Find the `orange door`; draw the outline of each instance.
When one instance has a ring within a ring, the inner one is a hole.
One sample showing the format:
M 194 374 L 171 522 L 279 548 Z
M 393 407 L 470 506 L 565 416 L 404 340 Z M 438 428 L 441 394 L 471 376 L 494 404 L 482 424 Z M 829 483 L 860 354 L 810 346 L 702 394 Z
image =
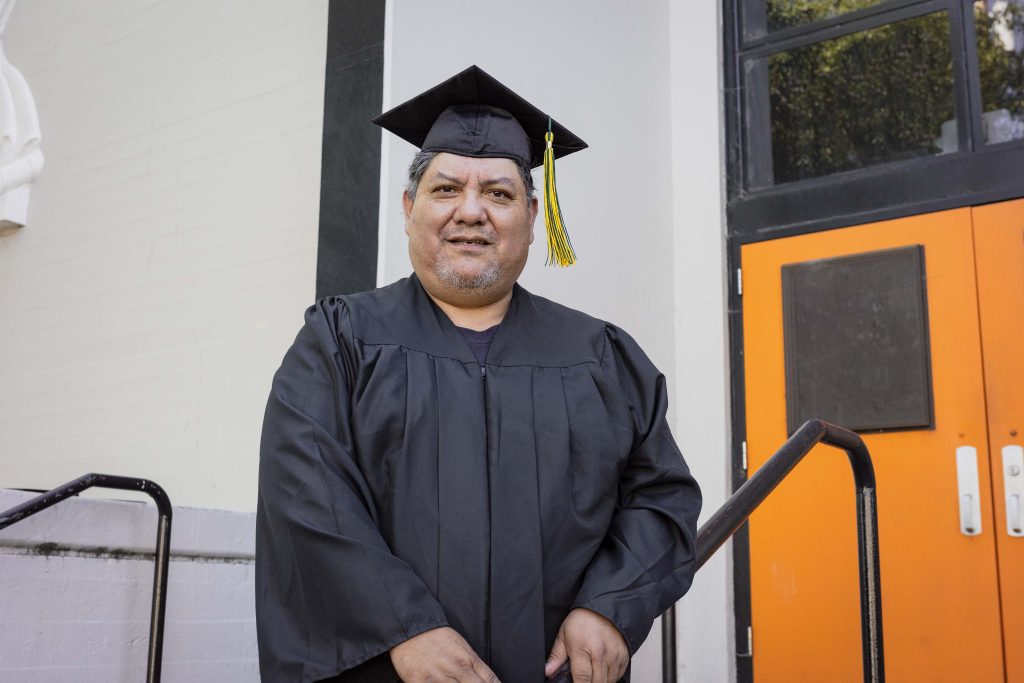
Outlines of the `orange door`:
M 996 548 L 986 414 L 970 209 L 961 209 L 747 245 L 742 248 L 746 427 L 750 472 L 756 470 L 788 436 L 782 273 L 784 265 L 917 245 L 923 247 L 933 426 L 863 434 L 873 458 L 877 479 L 886 675 L 889 681 L 970 681 L 977 683 L 1004 681 Z M 749 520 L 754 679 L 758 682 L 862 681 L 853 479 L 844 453 L 819 445 Z M 981 533 L 965 535 L 956 454 L 964 446 L 976 449 L 978 501 L 967 501 Z M 843 392 L 842 386 L 827 386 L 830 391 Z
M 972 208 L 975 241 L 987 405 L 995 521 L 994 525 L 1000 580 L 1007 679 L 1011 683 L 1024 683 L 1024 518 L 1024 481 L 1020 458 L 1024 445 L 1024 199 Z

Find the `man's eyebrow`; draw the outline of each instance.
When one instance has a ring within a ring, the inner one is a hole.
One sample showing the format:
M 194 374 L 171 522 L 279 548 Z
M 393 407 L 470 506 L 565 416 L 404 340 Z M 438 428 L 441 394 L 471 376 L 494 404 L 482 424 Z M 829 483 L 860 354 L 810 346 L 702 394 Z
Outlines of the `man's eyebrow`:
M 459 178 L 453 177 L 439 171 L 436 171 L 435 174 L 436 177 L 447 181 L 462 185 L 465 181 Z
M 486 186 L 495 185 L 506 185 L 510 186 L 515 187 L 515 181 L 508 177 L 500 177 L 498 178 L 485 180 L 482 184 Z
M 483 180 L 480 185 L 487 186 L 502 185 L 514 188 L 516 185 L 515 181 L 509 177 L 502 176 L 496 178 Z M 446 181 L 461 185 L 465 185 L 465 180 L 456 177 L 450 176 L 440 171 L 435 171 L 435 177 L 440 179 Z

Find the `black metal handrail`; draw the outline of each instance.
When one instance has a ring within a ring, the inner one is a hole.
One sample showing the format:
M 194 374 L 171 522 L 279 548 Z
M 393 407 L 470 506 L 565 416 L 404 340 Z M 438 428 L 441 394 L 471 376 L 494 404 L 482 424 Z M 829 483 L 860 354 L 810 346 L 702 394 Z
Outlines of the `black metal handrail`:
M 0 514 L 0 530 L 35 514 L 85 490 L 93 487 L 137 491 L 148 494 L 155 502 L 159 516 L 157 532 L 147 668 L 147 683 L 158 683 L 161 675 L 163 632 L 166 603 L 172 509 L 169 499 L 163 488 L 151 480 L 94 473 L 90 473 L 33 498 Z
M 875 476 L 869 452 L 858 434 L 821 420 L 809 420 L 801 426 L 751 478 L 743 484 L 699 530 L 697 536 L 696 563 L 697 569 L 703 566 L 713 553 L 746 521 L 749 516 L 816 444 L 825 443 L 845 450 L 852 467 L 856 490 L 863 671 L 865 683 L 884 683 L 884 668 Z M 675 683 L 677 679 L 675 625 L 675 609 L 674 605 L 662 616 L 662 678 L 664 683 Z

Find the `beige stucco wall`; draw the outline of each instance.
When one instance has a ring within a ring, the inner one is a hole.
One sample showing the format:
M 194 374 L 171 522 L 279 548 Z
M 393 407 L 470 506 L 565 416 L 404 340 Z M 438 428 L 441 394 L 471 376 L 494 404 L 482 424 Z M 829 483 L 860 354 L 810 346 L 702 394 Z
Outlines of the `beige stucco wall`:
M 327 8 L 327 0 L 240 0 L 153 2 L 22 0 L 14 9 L 5 40 L 7 57 L 26 75 L 39 109 L 47 164 L 32 193 L 28 226 L 0 238 L 0 486 L 48 488 L 91 470 L 145 476 L 162 483 L 176 504 L 254 510 L 259 428 L 269 382 L 313 295 L 316 258 Z

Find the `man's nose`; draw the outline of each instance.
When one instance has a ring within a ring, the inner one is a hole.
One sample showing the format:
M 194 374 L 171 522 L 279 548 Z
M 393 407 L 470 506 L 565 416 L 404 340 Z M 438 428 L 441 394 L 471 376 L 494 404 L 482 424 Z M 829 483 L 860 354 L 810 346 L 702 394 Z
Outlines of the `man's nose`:
M 466 190 L 461 195 L 456 210 L 454 218 L 456 222 L 469 225 L 478 225 L 487 222 L 487 216 L 484 204 L 480 193 L 470 190 Z

